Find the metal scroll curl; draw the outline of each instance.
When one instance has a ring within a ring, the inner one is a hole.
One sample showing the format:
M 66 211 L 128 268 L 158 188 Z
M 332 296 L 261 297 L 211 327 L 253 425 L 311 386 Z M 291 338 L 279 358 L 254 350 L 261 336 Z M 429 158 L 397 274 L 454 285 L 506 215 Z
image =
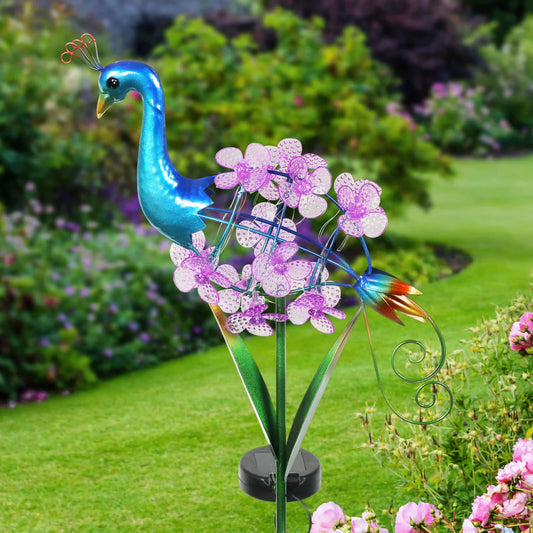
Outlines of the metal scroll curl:
M 443 367 L 446 356 L 446 346 L 440 330 L 430 316 L 426 314 L 425 321 L 433 327 L 440 344 L 440 356 L 430 369 L 421 375 L 414 377 L 410 377 L 398 370 L 397 361 L 401 349 L 414 345 L 419 349 L 418 355 L 412 352 L 406 354 L 408 363 L 417 366 L 421 365 L 426 361 L 428 353 L 426 346 L 421 341 L 412 339 L 403 341 L 396 345 L 391 356 L 391 365 L 396 376 L 406 383 L 419 384 L 414 396 L 414 401 L 419 409 L 418 419 L 410 418 L 399 412 L 391 403 L 384 390 L 377 362 L 369 326 L 365 305 L 361 303 L 375 372 L 380 391 L 388 407 L 397 417 L 406 422 L 417 425 L 427 425 L 436 423 L 442 420 L 450 413 L 453 406 L 453 396 L 449 387 L 443 382 L 433 379 Z M 424 419 L 423 412 L 436 406 L 439 392 L 442 396 L 440 411 L 428 419 Z

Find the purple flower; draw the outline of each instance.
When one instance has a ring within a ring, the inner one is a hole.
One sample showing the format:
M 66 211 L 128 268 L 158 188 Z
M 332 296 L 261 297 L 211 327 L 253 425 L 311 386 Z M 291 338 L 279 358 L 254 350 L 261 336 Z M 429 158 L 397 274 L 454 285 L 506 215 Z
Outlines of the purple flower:
M 219 291 L 219 306 L 222 310 L 224 312 L 229 314 L 237 312 L 241 305 L 241 301 L 243 297 L 244 293 L 234 289 L 231 288 Z M 252 276 L 252 266 L 248 264 L 243 267 L 240 280 L 232 284 L 239 289 L 247 290 Z
M 139 325 L 135 322 L 131 322 L 128 324 L 128 328 L 133 332 L 138 330 L 139 329 Z
M 268 223 L 257 220 L 243 220 L 238 223 L 245 228 L 240 227 L 236 229 L 236 238 L 238 243 L 245 248 L 254 247 L 254 254 L 257 255 L 261 253 L 270 251 L 272 247 L 272 240 L 255 232 L 270 233 L 273 235 L 277 235 L 277 229 Z M 257 218 L 275 222 L 277 209 L 275 205 L 269 202 L 263 202 L 255 205 L 251 213 L 252 216 Z M 293 241 L 296 234 L 281 230 L 278 235 L 279 239 L 285 241 Z M 282 222 L 282 226 L 296 232 L 296 224 L 290 219 L 284 218 Z
M 44 337 L 39 340 L 39 345 L 45 347 L 50 345 L 50 342 L 48 338 Z
M 287 320 L 287 315 L 274 313 L 263 313 L 268 309 L 268 305 L 264 303 L 264 298 L 243 297 L 242 302 L 242 312 L 238 312 L 230 315 L 226 322 L 226 329 L 232 333 L 238 334 L 245 330 L 254 335 L 261 336 L 270 336 L 275 332 L 272 328 L 265 320 L 271 320 L 277 322 L 283 322 Z
M 108 309 L 110 313 L 115 314 L 118 312 L 118 308 L 115 304 L 111 304 Z
M 226 168 L 232 169 L 232 172 L 221 173 L 215 177 L 215 185 L 221 189 L 231 189 L 235 187 L 240 183 L 247 192 L 255 192 L 267 186 L 270 181 L 270 176 L 268 172 L 270 161 L 270 155 L 268 150 L 262 145 L 258 143 L 250 143 L 247 148 L 244 157 L 240 149 L 233 147 L 224 148 L 217 152 L 215 157 L 218 164 Z
M 340 300 L 341 293 L 340 287 L 329 285 L 322 288 L 320 293 L 315 289 L 308 291 L 294 301 L 289 304 L 287 308 L 287 314 L 291 322 L 297 325 L 303 324 L 309 319 L 314 328 L 323 333 L 330 334 L 334 332 L 334 326 L 326 315 L 341 319 L 346 318 L 345 312 L 333 308 Z
M 338 224 L 340 229 L 350 236 L 357 237 L 367 236 L 373 238 L 382 234 L 387 226 L 388 220 L 383 208 L 379 207 L 381 188 L 375 183 L 369 180 L 363 179 L 355 181 L 351 174 L 343 173 L 336 178 L 334 186 L 339 204 L 346 212 L 338 218 Z
M 288 295 L 291 289 L 291 282 L 297 282 L 307 277 L 310 273 L 312 269 L 312 263 L 306 260 L 297 260 L 289 261 L 297 252 L 299 248 L 297 244 L 293 242 L 285 242 L 280 244 L 270 253 L 265 252 L 257 256 L 252 265 L 253 278 L 261 283 L 263 289 L 268 295 L 276 297 L 282 297 Z
M 276 147 L 267 147 L 269 150 L 272 163 L 279 168 L 280 171 L 284 172 L 288 172 L 291 161 L 296 158 L 303 157 L 307 164 L 307 168 L 314 169 L 321 167 L 327 167 L 327 162 L 320 156 L 311 153 L 302 155 L 302 144 L 298 139 L 292 138 L 287 138 L 280 141 Z
M 149 334 L 145 332 L 142 332 L 139 336 L 139 340 L 146 344 L 149 344 L 151 339 L 150 338 Z
M 71 286 L 66 286 L 64 290 L 65 294 L 70 296 L 75 294 L 75 288 Z
M 225 288 L 229 288 L 233 282 L 237 282 L 239 278 L 238 274 L 235 268 L 228 264 L 220 265 L 215 270 L 215 265 L 207 258 L 195 255 L 184 260 L 176 269 L 174 273 L 174 281 L 178 289 L 183 292 L 188 292 L 196 288 L 200 297 L 209 304 L 218 304 L 220 299 L 217 291 L 211 283 L 215 283 Z
M 109 358 L 111 358 L 113 355 L 113 350 L 110 348 L 106 348 L 104 351 L 104 355 Z
M 331 173 L 324 167 L 319 167 L 310 174 L 308 170 L 309 166 L 305 157 L 295 157 L 289 164 L 288 173 L 293 181 L 284 181 L 279 184 L 279 193 L 281 201 L 291 208 L 298 208 L 299 213 L 306 218 L 316 218 L 322 215 L 327 209 L 327 201 L 321 196 L 327 193 L 331 186 Z
M 173 242 L 169 251 L 171 260 L 175 266 L 180 267 L 185 259 L 196 256 L 195 252 L 191 249 L 183 247 Z M 202 231 L 192 234 L 192 243 L 195 249 L 199 252 L 201 257 L 208 257 L 213 248 L 211 247 L 205 249 L 206 243 L 205 235 L 204 235 Z
M 83 297 L 88 297 L 90 295 L 90 291 L 89 289 L 84 287 L 80 291 L 80 296 Z

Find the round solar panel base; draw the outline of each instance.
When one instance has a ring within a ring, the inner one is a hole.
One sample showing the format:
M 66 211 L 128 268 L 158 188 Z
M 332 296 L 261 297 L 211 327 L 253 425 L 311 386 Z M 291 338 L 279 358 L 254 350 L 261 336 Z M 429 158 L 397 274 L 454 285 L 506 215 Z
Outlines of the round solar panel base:
M 242 456 L 239 463 L 239 487 L 247 494 L 255 498 L 265 501 L 275 501 L 274 480 L 276 469 L 275 459 L 268 445 L 251 450 Z M 304 499 L 313 495 L 319 490 L 321 483 L 321 469 L 319 459 L 308 451 L 300 449 L 287 479 L 287 501 L 295 501 Z

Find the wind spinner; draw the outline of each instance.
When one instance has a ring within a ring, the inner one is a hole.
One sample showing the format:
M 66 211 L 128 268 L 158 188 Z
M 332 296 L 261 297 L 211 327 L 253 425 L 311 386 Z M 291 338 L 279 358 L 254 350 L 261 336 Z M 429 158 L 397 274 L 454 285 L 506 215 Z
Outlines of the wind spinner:
M 155 71 L 145 63 L 127 60 L 101 66 L 94 37 L 87 33 L 66 45 L 60 60 L 69 64 L 74 57 L 99 74 L 98 119 L 113 105 L 123 100 L 130 91 L 137 91 L 143 99 L 143 116 L 138 158 L 138 191 L 141 207 L 147 219 L 158 231 L 171 240 L 170 257 L 175 266 L 174 281 L 180 292 L 196 292 L 211 308 L 234 361 L 268 444 L 245 454 L 240 463 L 240 484 L 244 491 L 260 499 L 276 501 L 276 532 L 286 533 L 286 501 L 300 500 L 315 493 L 320 485 L 320 463 L 311 453 L 301 449 L 302 442 L 337 362 L 359 316 L 363 314 L 372 348 L 366 308 L 371 308 L 394 322 L 402 324 L 398 312 L 433 327 L 440 342 L 440 357 L 429 374 L 408 381 L 419 384 L 414 398 L 422 409 L 434 405 L 438 388 L 444 392 L 448 406 L 432 420 L 417 421 L 426 424 L 443 419 L 451 409 L 452 399 L 449 388 L 433 379 L 444 363 L 445 351 L 444 341 L 432 319 L 410 296 L 421 294 L 415 288 L 391 275 L 373 267 L 365 238 L 376 238 L 384 232 L 389 220 L 380 204 L 381 188 L 374 182 L 343 173 L 333 180 L 323 157 L 303 152 L 301 142 L 292 138 L 283 139 L 274 147 L 251 142 L 243 152 L 235 147 L 222 148 L 214 157 L 224 171 L 216 175 L 195 179 L 186 178 L 177 171 L 168 156 L 165 132 L 165 105 L 161 83 Z M 323 334 L 334 334 L 334 326 L 329 317 L 346 319 L 345 312 L 337 308 L 341 298 L 341 287 L 355 291 L 360 301 L 360 308 L 349 321 L 319 366 L 303 398 L 287 436 L 286 405 L 286 324 L 301 325 L 308 323 Z M 275 336 L 276 391 L 274 404 L 264 380 L 242 337 L 243 332 L 258 336 Z M 367 269 L 358 275 L 339 253 L 339 243 L 346 238 L 359 239 L 367 261 Z M 310 237 L 298 229 L 302 221 L 320 218 L 331 205 L 336 214 L 329 220 L 330 234 L 324 237 Z M 230 238 L 245 248 L 253 249 L 253 260 L 239 271 L 223 258 Z M 235 192 L 228 208 L 214 207 L 212 199 L 217 189 Z M 204 233 L 206 222 L 220 226 L 213 242 L 208 241 Z M 330 278 L 331 270 L 341 270 L 348 281 L 339 282 Z M 418 341 L 403 341 L 394 352 L 409 342 L 422 347 Z M 390 409 L 406 420 L 385 398 Z M 423 401 L 424 392 L 429 393 L 429 401 Z

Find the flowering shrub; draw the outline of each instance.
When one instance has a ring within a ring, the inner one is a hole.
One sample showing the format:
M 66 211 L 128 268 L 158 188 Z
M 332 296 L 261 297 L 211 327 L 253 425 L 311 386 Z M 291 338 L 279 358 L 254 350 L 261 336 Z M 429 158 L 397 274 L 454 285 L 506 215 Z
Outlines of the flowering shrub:
M 425 126 L 429 138 L 436 144 L 448 152 L 459 154 L 470 154 L 483 155 L 500 151 L 502 147 L 516 142 L 517 133 L 512 130 L 504 114 L 491 105 L 484 87 L 480 86 L 469 88 L 462 84 L 454 82 L 447 83 L 435 83 L 432 88 L 431 96 L 420 105 L 414 108 L 417 120 Z
M 160 361 L 205 348 L 214 336 L 206 319 L 207 309 L 186 295 L 176 298 L 176 292 L 168 284 L 168 262 L 164 259 L 169 244 L 155 237 L 145 238 L 146 230 L 140 226 L 111 227 L 109 231 L 100 231 L 90 219 L 90 207 L 82 205 L 80 210 L 85 219 L 78 224 L 56 215 L 53 207 L 40 202 L 35 195 L 33 184 L 27 184 L 28 203 L 24 211 L 0 212 L 0 360 L 0 401 L 42 399 L 42 391 L 59 391 L 72 390 L 92 382 L 98 377 L 106 377 L 153 365 Z
M 511 349 L 517 351 L 522 355 L 533 355 L 533 312 L 526 312 L 521 316 L 520 320 L 512 325 L 509 338 Z

